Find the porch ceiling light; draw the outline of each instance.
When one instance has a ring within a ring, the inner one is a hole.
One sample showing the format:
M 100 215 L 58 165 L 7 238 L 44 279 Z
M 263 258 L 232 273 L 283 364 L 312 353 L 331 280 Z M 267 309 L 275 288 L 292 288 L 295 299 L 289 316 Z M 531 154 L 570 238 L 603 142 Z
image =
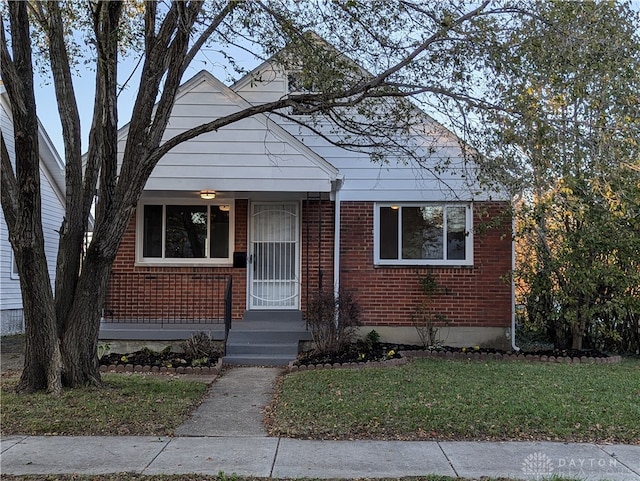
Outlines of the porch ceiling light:
M 216 193 L 215 191 L 207 190 L 202 190 L 201 192 L 200 190 L 200 195 L 201 199 L 206 200 L 212 200 L 216 198 Z
M 220 205 L 219 208 L 220 211 L 225 212 L 229 212 L 230 210 L 230 205 Z
M 391 205 L 390 209 L 391 208 L 393 210 L 398 210 L 399 208 L 399 206 L 397 205 Z

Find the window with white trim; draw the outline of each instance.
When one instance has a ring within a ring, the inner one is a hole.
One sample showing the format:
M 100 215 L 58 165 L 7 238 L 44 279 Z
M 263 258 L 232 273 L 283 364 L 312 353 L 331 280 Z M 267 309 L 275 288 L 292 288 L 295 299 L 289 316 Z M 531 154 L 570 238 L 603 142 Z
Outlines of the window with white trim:
M 165 203 L 149 201 L 139 206 L 137 235 L 138 245 L 138 260 L 145 263 L 154 263 L 227 264 L 232 261 L 232 253 L 234 240 L 233 217 L 233 204 L 213 204 L 209 202 L 192 201 L 181 202 L 174 201 Z
M 20 279 L 19 278 L 19 274 L 17 264 L 13 250 L 12 248 L 11 250 L 11 267 L 10 278 L 14 280 Z
M 440 204 L 436 203 L 416 204 L 384 204 L 380 203 L 375 205 L 374 222 L 375 227 L 374 244 L 375 253 L 374 258 L 375 264 L 382 265 L 473 265 L 472 217 L 470 204 Z

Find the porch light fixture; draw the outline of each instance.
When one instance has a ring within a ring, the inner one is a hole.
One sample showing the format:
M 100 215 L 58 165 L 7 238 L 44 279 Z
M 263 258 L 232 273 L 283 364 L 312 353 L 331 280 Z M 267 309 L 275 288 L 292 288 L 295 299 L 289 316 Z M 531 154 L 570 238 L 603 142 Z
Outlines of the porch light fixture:
M 207 190 L 203 190 L 201 191 L 200 192 L 200 198 L 204 200 L 212 200 L 216 198 L 216 192 L 214 191 Z
M 230 210 L 230 205 L 220 205 L 219 208 L 220 211 L 225 212 L 229 212 Z
M 397 205 L 392 205 L 389 207 L 393 210 L 398 210 L 399 208 L 399 206 Z

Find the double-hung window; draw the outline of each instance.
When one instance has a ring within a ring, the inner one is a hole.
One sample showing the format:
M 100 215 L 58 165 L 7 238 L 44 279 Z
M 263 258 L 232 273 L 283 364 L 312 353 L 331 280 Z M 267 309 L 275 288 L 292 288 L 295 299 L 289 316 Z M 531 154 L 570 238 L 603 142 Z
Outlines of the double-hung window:
M 374 221 L 375 225 L 374 260 L 377 265 L 473 265 L 472 213 L 470 204 L 442 204 L 436 203 L 414 204 L 380 204 L 375 205 Z
M 167 203 L 150 201 L 139 206 L 138 217 L 138 260 L 144 263 L 152 263 L 227 264 L 232 261 L 233 239 L 233 204 L 218 205 L 204 202 Z
M 15 256 L 12 249 L 11 250 L 11 268 L 10 277 L 13 281 L 19 279 L 19 274 L 16 261 Z

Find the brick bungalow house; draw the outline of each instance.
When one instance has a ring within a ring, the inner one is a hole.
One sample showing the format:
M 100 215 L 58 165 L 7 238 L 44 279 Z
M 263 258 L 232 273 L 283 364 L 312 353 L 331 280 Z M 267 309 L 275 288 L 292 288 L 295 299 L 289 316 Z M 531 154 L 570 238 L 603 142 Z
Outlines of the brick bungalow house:
M 422 147 L 433 164 L 446 160 L 448 166 L 440 175 L 398 159 L 382 164 L 373 162 L 369 155 L 340 148 L 304 128 L 275 116 L 257 115 L 179 145 L 161 160 L 149 179 L 135 215 L 131 219 L 115 263 L 101 329 L 101 339 L 137 339 L 166 341 L 185 338 L 202 330 L 219 339 L 225 339 L 224 313 L 231 322 L 226 351 L 230 357 L 233 343 L 249 345 L 239 363 L 268 363 L 257 344 L 294 343 L 292 358 L 299 339 L 308 339 L 304 323 L 307 303 L 318 289 L 350 289 L 361 310 L 363 334 L 374 328 L 385 341 L 418 343 L 415 315 L 424 298 L 419 276 L 431 275 L 439 287 L 427 309 L 444 317 L 437 337 L 447 345 L 508 345 L 513 313 L 512 288 L 509 277 L 512 266 L 511 219 L 505 216 L 510 199 L 483 192 L 469 174 L 457 138 L 430 118 L 426 119 Z M 290 75 L 276 67 L 263 65 L 229 88 L 204 70 L 183 84 L 176 98 L 166 138 L 210 119 L 255 104 L 280 98 L 291 92 Z M 127 135 L 126 125 L 119 133 L 122 149 Z

